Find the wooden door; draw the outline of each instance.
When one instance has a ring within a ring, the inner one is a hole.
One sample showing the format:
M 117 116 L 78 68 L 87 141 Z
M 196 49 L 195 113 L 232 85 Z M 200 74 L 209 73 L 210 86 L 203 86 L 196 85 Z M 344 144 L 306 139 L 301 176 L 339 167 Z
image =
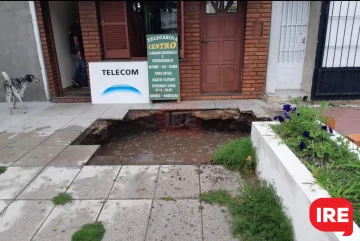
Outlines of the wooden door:
M 240 90 L 241 76 L 241 62 L 243 58 L 244 20 L 244 6 L 242 2 L 234 1 L 202 1 L 200 6 L 201 16 L 201 83 L 201 90 L 204 92 L 232 92 Z
M 128 31 L 127 14 L 126 1 L 100 1 L 100 6 L 101 22 L 104 48 L 105 58 L 109 59 L 124 58 L 130 58 L 130 52 Z

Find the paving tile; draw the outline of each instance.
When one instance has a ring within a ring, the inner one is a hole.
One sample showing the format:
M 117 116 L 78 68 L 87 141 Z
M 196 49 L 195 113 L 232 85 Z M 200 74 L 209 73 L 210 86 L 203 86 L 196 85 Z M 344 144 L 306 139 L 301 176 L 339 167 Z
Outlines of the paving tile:
M 65 192 L 66 190 L 79 172 L 81 168 L 70 167 L 66 168 L 54 167 L 46 167 L 29 185 L 16 199 L 51 199 L 61 192 Z
M 20 134 L 20 137 L 13 140 L 9 141 L 8 146 L 29 146 L 33 147 L 37 146 L 41 143 L 43 142 L 53 134 L 53 132 L 39 132 L 31 131 L 33 132 L 23 133 L 25 134 Z
M 48 138 L 43 142 L 40 144 L 43 146 L 47 146 L 66 145 L 70 145 L 72 141 L 74 141 L 77 137 L 81 135 L 82 132 L 78 130 L 74 130 L 60 129 Z
M 19 160 L 12 164 L 12 166 L 29 167 L 45 166 L 48 164 L 66 148 L 66 146 L 37 146 L 32 150 L 22 157 Z
M 221 189 L 225 189 L 231 192 L 232 196 L 238 194 L 238 188 L 240 188 L 240 183 L 241 179 L 239 171 L 231 171 L 222 166 L 204 165 L 200 167 L 200 180 L 201 192 L 204 193 L 210 191 Z
M 146 241 L 170 240 L 173 241 L 198 241 L 202 240 L 201 216 L 201 212 L 199 208 L 200 204 L 199 200 L 177 200 L 175 201 L 154 200 L 153 207 L 148 227 Z
M 173 107 L 174 103 L 169 102 L 165 102 L 163 103 L 154 103 L 152 109 L 153 110 L 160 110 L 173 109 Z
M 236 104 L 234 100 L 214 100 L 216 108 L 221 109 L 238 109 L 238 106 Z
M 135 104 L 131 103 L 125 103 L 121 104 L 112 104 L 110 108 L 108 109 L 111 110 L 126 110 L 131 109 L 131 107 Z
M 155 198 L 159 198 L 169 196 L 175 198 L 199 198 L 200 191 L 199 190 L 199 177 L 197 173 L 198 168 L 194 165 L 188 165 L 178 166 L 180 165 L 174 166 L 167 165 L 165 166 L 161 166 L 160 169 L 159 176 L 156 189 Z
M 153 106 L 153 104 L 134 104 L 133 106 L 132 104 L 131 110 L 151 110 Z
M 175 103 L 174 102 L 173 109 L 184 110 L 194 110 L 198 109 L 198 106 L 194 104 L 194 101 L 182 101 L 179 103 Z
M 23 156 L 35 147 L 27 146 L 7 146 L 0 150 L 0 166 L 8 166 L 12 164 Z
M 218 241 L 222 240 L 231 241 L 236 241 L 239 239 L 234 238 L 231 233 L 231 229 L 229 219 L 231 218 L 226 207 L 222 207 L 215 205 L 206 204 L 202 204 L 203 208 L 202 213 L 203 231 L 204 241 Z
M 72 235 L 77 231 L 84 225 L 86 224 L 95 222 L 103 204 L 103 201 L 87 200 L 75 200 L 63 206 L 60 205 L 55 207 L 49 216 L 36 234 L 32 241 L 60 241 L 71 240 Z
M 9 241 L 29 241 L 34 235 L 48 215 L 51 211 L 54 206 L 51 201 L 40 201 L 18 200 L 11 203 L 8 207 L 0 216 L 0 234 L 1 232 L 0 240 Z
M 109 199 L 128 199 L 145 198 L 152 199 L 154 195 L 157 177 L 158 176 L 159 166 L 123 166 L 113 188 L 109 195 Z
M 72 130 L 79 131 L 83 131 L 87 129 L 89 127 L 95 122 L 97 118 L 79 118 L 83 116 L 79 116 L 79 117 L 74 119 L 67 124 L 63 127 L 60 129 Z
M 5 208 L 9 205 L 11 201 L 7 200 L 0 200 L 0 215 L 4 209 L 5 211 Z
M 119 109 L 115 110 L 110 108 L 110 109 L 106 111 L 98 118 L 103 119 L 119 120 L 123 120 L 128 111 L 128 109 Z
M 81 145 L 77 146 L 69 146 L 54 159 L 49 165 L 52 166 L 68 167 L 75 166 L 81 166 L 85 164 L 96 152 L 100 146 L 98 145 Z
M 5 133 L 0 133 L 0 146 L 7 146 L 9 143 L 10 142 L 15 140 L 21 137 L 21 134 L 19 133 L 9 133 L 3 132 Z M 0 124 L 1 126 L 1 122 Z
M 121 167 L 122 166 L 84 166 L 74 181 L 71 185 L 67 192 L 75 199 L 106 199 L 113 185 L 117 175 Z
M 84 118 L 98 118 L 107 110 L 105 109 L 90 109 L 90 108 L 86 110 L 85 111 L 80 113 L 79 117 Z
M 151 208 L 151 200 L 110 200 L 106 202 L 104 207 L 99 217 L 99 221 L 103 223 L 106 230 L 104 237 L 102 241 L 127 240 L 131 241 L 144 240 L 145 238 L 147 226 Z
M 213 100 L 203 100 L 199 101 L 194 101 L 194 106 L 195 104 L 198 108 L 199 109 L 214 109 L 216 108 L 215 103 Z
M 39 167 L 8 167 L 5 173 L 1 174 L 0 177 L 0 199 L 14 199 L 31 181 L 41 170 L 43 168 Z

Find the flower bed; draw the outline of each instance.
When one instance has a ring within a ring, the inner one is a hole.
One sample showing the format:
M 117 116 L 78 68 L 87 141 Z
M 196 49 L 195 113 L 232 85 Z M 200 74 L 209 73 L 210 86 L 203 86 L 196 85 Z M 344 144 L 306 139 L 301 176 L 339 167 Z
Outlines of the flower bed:
M 260 178 L 273 181 L 277 190 L 278 195 L 282 197 L 289 214 L 293 220 L 297 240 L 335 240 L 350 240 L 341 236 L 343 233 L 324 233 L 313 228 L 309 221 L 308 212 L 311 202 L 322 197 L 343 197 L 353 203 L 355 223 L 360 223 L 360 165 L 359 154 L 355 151 L 356 147 L 327 126 L 320 123 L 324 121 L 322 113 L 326 107 L 325 102 L 320 109 L 306 106 L 291 107 L 290 105 L 284 105 L 284 115 L 274 117 L 276 122 L 253 123 L 252 138 L 254 145 L 257 149 L 258 164 L 257 170 Z M 354 222 L 354 233 L 351 237 L 356 236 L 356 240 L 360 240 L 360 232 L 358 227 Z

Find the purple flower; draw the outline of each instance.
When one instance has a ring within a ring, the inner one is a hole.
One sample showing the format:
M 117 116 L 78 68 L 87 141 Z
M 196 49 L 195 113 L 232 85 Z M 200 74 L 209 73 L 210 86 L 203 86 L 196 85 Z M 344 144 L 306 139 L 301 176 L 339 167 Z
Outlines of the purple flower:
M 284 115 L 287 119 L 291 119 L 287 112 L 285 112 Z
M 284 120 L 284 118 L 282 116 L 279 116 L 278 118 L 281 124 Z
M 309 138 L 310 137 L 310 133 L 308 131 L 304 131 L 303 134 L 303 136 Z
M 284 105 L 283 106 L 283 110 L 286 110 L 284 111 L 289 112 L 291 109 L 291 105 L 290 104 L 286 104 Z
M 330 133 L 333 133 L 333 129 L 330 127 L 328 128 Z
M 277 115 L 272 119 L 277 120 L 278 120 L 278 117 L 280 116 Z
M 325 125 L 324 124 L 321 128 L 324 130 L 327 130 L 327 126 Z
M 299 145 L 300 149 L 303 150 L 306 146 L 306 144 L 302 141 Z

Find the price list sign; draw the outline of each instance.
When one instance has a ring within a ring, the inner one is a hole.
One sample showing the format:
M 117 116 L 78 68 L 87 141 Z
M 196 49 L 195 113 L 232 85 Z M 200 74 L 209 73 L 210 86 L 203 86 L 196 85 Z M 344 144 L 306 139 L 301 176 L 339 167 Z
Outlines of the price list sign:
M 179 90 L 179 69 L 178 46 L 178 38 L 177 34 L 150 34 L 146 36 L 147 40 L 147 52 L 148 66 L 149 88 L 150 100 L 178 100 L 180 95 Z

